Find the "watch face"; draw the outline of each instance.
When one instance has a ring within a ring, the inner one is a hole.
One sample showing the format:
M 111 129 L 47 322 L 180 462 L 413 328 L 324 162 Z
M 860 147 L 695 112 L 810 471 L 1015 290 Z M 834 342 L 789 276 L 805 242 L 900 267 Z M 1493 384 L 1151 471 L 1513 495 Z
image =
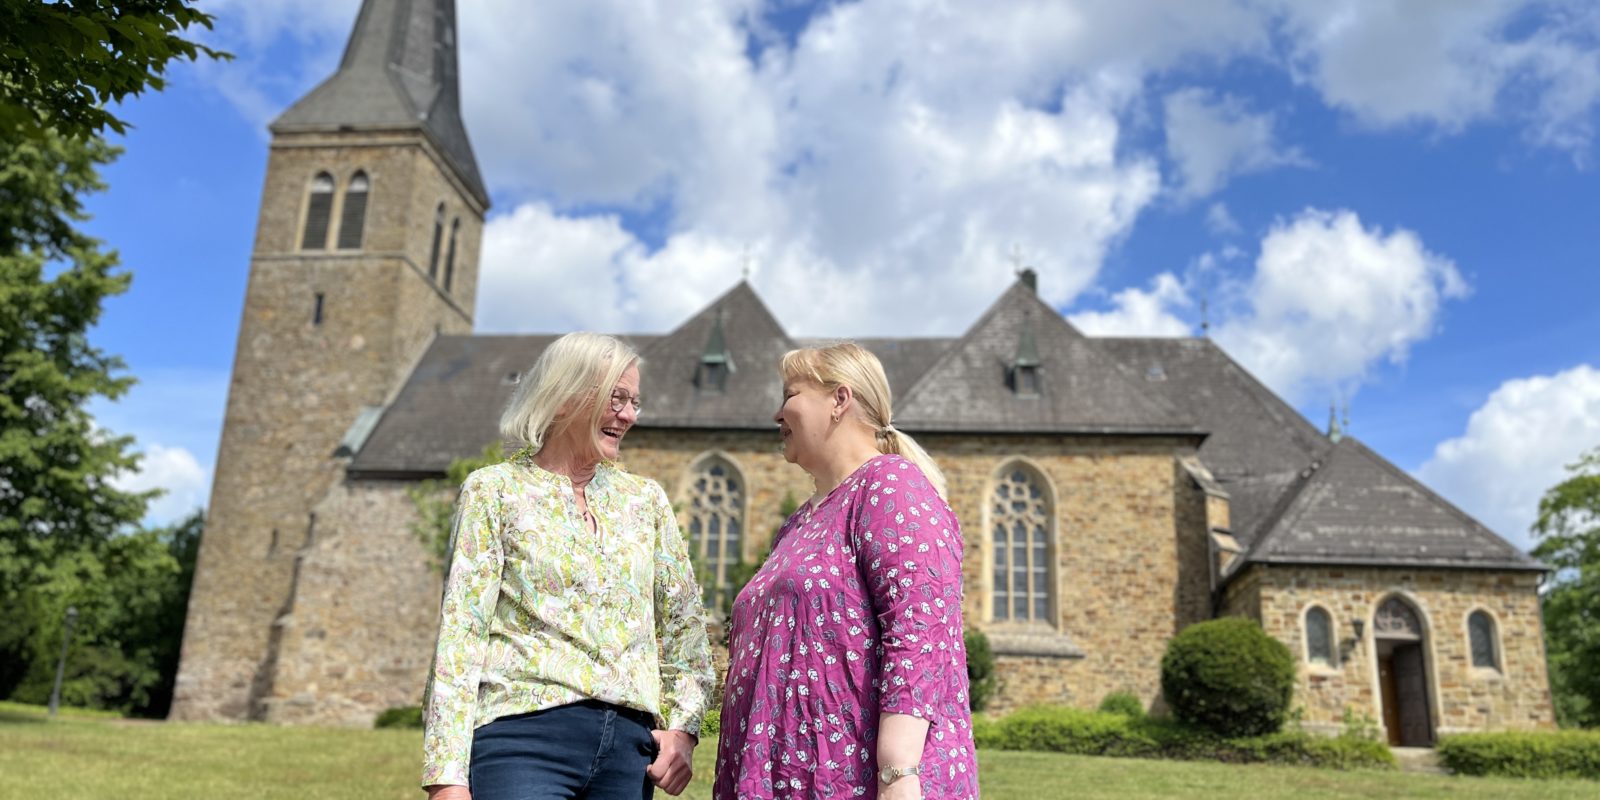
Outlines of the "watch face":
M 880 769 L 879 778 L 882 783 L 888 783 L 894 780 L 895 776 L 894 769 L 886 766 Z

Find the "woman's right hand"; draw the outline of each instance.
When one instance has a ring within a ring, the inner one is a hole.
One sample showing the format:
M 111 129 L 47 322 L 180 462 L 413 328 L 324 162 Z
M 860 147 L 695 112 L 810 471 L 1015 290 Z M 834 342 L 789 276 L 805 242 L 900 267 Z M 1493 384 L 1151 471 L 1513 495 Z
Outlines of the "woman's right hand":
M 429 800 L 471 800 L 470 792 L 467 786 L 457 785 L 432 785 L 425 787 Z

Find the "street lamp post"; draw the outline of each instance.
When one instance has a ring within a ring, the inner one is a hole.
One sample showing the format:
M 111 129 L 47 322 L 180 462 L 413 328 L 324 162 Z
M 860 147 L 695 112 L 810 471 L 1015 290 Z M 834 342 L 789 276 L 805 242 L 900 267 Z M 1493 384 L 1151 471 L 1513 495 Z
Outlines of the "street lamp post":
M 68 649 L 71 639 L 74 625 L 77 618 L 78 612 L 75 606 L 69 606 L 66 610 L 61 653 L 53 687 L 49 702 L 48 713 L 52 719 L 57 715 L 60 701 L 60 695 Z

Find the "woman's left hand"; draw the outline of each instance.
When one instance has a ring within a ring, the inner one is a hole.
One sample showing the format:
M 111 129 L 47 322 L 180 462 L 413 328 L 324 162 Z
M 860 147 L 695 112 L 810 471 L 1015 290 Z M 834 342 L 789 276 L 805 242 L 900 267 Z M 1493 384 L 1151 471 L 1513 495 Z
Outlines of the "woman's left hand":
M 647 769 L 647 775 L 656 786 L 674 797 L 682 792 L 692 777 L 692 754 L 697 742 L 696 738 L 681 730 L 653 730 L 653 734 L 660 752 Z

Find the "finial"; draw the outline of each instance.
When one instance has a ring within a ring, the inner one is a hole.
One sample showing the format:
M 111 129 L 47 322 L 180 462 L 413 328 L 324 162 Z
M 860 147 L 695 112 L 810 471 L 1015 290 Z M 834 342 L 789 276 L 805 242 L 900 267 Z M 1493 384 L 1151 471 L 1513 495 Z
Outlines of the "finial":
M 1014 241 L 1011 246 L 1008 260 L 1011 262 L 1014 274 L 1020 274 L 1024 267 L 1024 261 L 1022 249 L 1020 243 Z
M 750 246 L 747 242 L 742 248 L 741 265 L 741 270 L 742 280 L 748 281 L 751 276 L 753 259 Z
M 1345 399 L 1342 404 L 1342 427 L 1344 431 L 1350 431 L 1350 405 L 1348 399 Z
M 1330 440 L 1336 443 L 1342 439 L 1343 435 L 1337 414 L 1337 401 L 1330 401 L 1330 411 L 1327 431 L 1327 435 Z
M 1209 330 L 1209 305 L 1208 296 L 1203 293 L 1200 299 L 1201 325 L 1202 336 L 1208 336 Z

